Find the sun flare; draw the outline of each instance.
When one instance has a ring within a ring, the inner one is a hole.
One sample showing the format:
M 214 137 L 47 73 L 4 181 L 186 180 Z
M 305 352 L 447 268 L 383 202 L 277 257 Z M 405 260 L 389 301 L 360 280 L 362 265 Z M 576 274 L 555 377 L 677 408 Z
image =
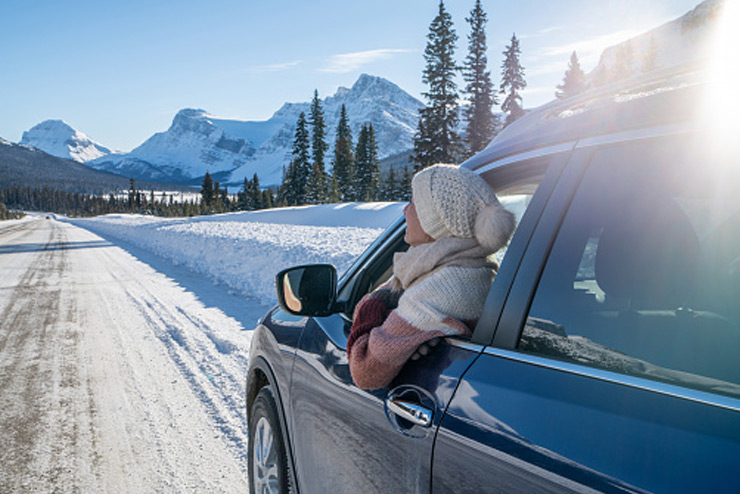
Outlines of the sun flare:
M 725 3 L 711 47 L 711 52 L 709 60 L 709 91 L 707 95 L 708 101 L 704 108 L 711 113 L 712 125 L 716 132 L 716 137 L 721 138 L 723 143 L 729 143 L 728 139 L 737 139 L 737 133 L 739 129 L 738 120 L 740 113 L 740 57 L 738 53 L 740 46 L 740 2 L 729 0 Z

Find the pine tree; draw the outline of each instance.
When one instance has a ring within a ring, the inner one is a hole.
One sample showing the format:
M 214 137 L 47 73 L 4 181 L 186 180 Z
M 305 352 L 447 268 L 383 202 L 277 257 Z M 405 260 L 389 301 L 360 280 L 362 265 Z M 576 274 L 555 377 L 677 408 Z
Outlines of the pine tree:
M 336 176 L 332 173 L 330 177 L 329 176 L 328 191 L 327 202 L 332 203 L 337 203 L 343 200 L 342 195 L 339 188 Z
M 414 145 L 411 160 L 415 163 L 414 170 L 420 170 L 436 163 L 435 157 L 433 151 L 434 144 L 433 139 L 433 133 L 428 127 L 431 123 L 431 108 L 423 108 L 419 110 L 419 117 L 417 131 L 414 137 Z
M 133 211 L 134 207 L 134 203 L 136 194 L 135 179 L 133 178 L 129 179 L 130 183 L 130 187 L 128 197 L 128 201 L 129 211 Z
M 250 207 L 250 209 L 256 210 L 262 208 L 262 197 L 261 190 L 257 173 L 254 173 L 253 178 L 249 182 L 248 196 L 247 200 Z
M 263 210 L 264 209 L 269 209 L 273 207 L 274 202 L 273 195 L 270 189 L 266 189 L 262 191 L 262 198 L 261 202 Z
M 524 113 L 521 103 L 522 99 L 519 92 L 526 87 L 526 83 L 524 79 L 524 69 L 521 65 L 519 60 L 520 52 L 519 41 L 514 33 L 511 39 L 511 43 L 503 53 L 505 57 L 501 67 L 502 69 L 502 78 L 499 92 L 506 95 L 501 107 L 502 110 L 508 114 L 505 123 L 507 125 L 521 117 Z
M 220 200 L 221 206 L 221 211 L 230 211 L 231 206 L 231 202 L 229 198 L 228 189 L 228 185 L 224 185 L 224 187 L 221 192 L 221 196 Z
M 558 99 L 565 99 L 581 93 L 586 90 L 586 80 L 585 75 L 581 68 L 575 51 L 572 52 L 568 68 L 564 75 L 563 82 L 557 86 L 557 90 L 555 94 Z
M 214 193 L 213 182 L 212 178 L 209 172 L 206 172 L 202 182 L 202 187 L 200 191 L 201 197 L 201 204 L 204 206 L 210 206 L 213 201 L 214 197 Z
M 365 200 L 372 201 L 377 200 L 380 184 L 379 185 L 380 173 L 378 157 L 378 146 L 373 125 L 372 123 L 368 123 L 366 150 L 365 163 L 366 161 L 366 168 L 369 181 L 369 189 Z
M 292 159 L 287 168 L 283 164 L 282 171 L 282 180 L 280 185 L 277 190 L 276 203 L 280 206 L 286 206 L 289 204 L 287 195 L 288 196 L 289 192 L 293 189 L 292 178 L 292 172 L 291 170 L 293 162 L 292 163 Z
M 374 131 L 372 124 L 368 123 L 362 125 L 358 140 L 355 155 L 356 159 L 355 168 L 355 179 L 354 183 L 355 195 L 355 200 L 362 201 L 371 201 L 376 200 L 378 191 L 379 169 L 377 144 Z
M 295 139 L 293 145 L 293 159 L 287 173 L 291 175 L 290 179 L 292 189 L 289 194 L 292 199 L 289 204 L 294 205 L 305 204 L 306 185 L 311 171 L 311 167 L 309 159 L 309 134 L 306 120 L 305 113 L 301 112 L 296 125 Z
M 333 162 L 332 179 L 339 193 L 337 200 L 346 201 L 354 200 L 355 194 L 353 187 L 354 183 L 355 167 L 355 158 L 352 147 L 353 146 L 352 139 L 351 130 L 344 103 L 341 108 L 340 119 L 337 128 Z M 330 191 L 330 196 L 334 193 Z
M 418 170 L 439 162 L 452 163 L 457 161 L 460 150 L 460 139 L 456 131 L 458 120 L 458 95 L 455 75 L 458 68 L 454 59 L 455 45 L 457 38 L 450 15 L 445 9 L 443 1 L 440 0 L 438 14 L 431 23 L 424 54 L 425 64 L 422 80 L 430 89 L 422 95 L 428 100 L 428 106 L 420 111 L 419 129 L 414 139 L 414 151 L 412 157 Z
M 380 199 L 384 201 L 392 201 L 396 200 L 395 196 L 396 182 L 395 172 L 393 167 L 391 167 L 385 180 L 382 181 L 381 191 L 380 195 Z
M 306 202 L 313 204 L 317 204 L 325 202 L 327 194 L 327 182 L 325 168 L 325 156 L 328 146 L 325 140 L 326 136 L 326 127 L 323 109 L 321 105 L 321 101 L 318 96 L 318 91 L 315 89 L 310 111 L 309 122 L 311 126 L 311 147 L 313 163 L 310 169 L 306 193 Z
M 411 171 L 408 166 L 405 166 L 403 174 L 400 181 L 397 182 L 397 186 L 396 193 L 397 200 L 404 201 L 410 201 L 412 194 L 411 184 L 413 176 Z
M 467 123 L 466 148 L 465 156 L 471 156 L 486 147 L 494 135 L 498 123 L 497 118 L 492 111 L 492 106 L 498 104 L 491 80 L 490 73 L 487 69 L 487 46 L 485 28 L 487 21 L 487 16 L 482 7 L 480 0 L 476 0 L 475 6 L 466 20 L 471 25 L 471 32 L 468 36 L 468 54 L 465 61 L 463 73 L 466 84 L 465 93 L 468 97 L 470 104 L 464 108 L 464 115 Z
M 237 195 L 238 201 L 237 208 L 242 211 L 246 210 L 250 210 L 250 206 L 248 198 L 248 194 L 251 187 L 250 181 L 245 177 L 243 181 L 242 189 Z
M 281 206 L 289 206 L 296 205 L 298 200 L 298 188 L 296 182 L 296 173 L 295 158 L 289 162 L 288 168 L 284 168 L 283 175 L 283 179 L 279 193 L 279 201 Z
M 327 187 L 327 179 L 324 167 L 317 163 L 314 163 L 311 169 L 306 186 L 305 198 L 305 202 L 309 204 L 320 204 L 325 203 L 328 194 Z
M 213 193 L 213 197 L 211 203 L 212 207 L 210 212 L 223 212 L 222 192 L 219 181 L 214 181 Z

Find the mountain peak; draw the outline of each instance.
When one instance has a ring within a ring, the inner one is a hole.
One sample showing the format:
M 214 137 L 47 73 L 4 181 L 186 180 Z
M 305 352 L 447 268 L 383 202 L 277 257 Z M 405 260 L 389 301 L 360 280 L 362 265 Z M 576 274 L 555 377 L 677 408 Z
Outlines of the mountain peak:
M 379 93 L 398 92 L 402 92 L 401 88 L 388 80 L 378 76 L 375 76 L 363 73 L 359 77 L 349 92 L 358 93 L 363 93 L 370 92 L 375 94 Z
M 48 119 L 38 124 L 31 128 L 28 132 L 50 132 L 65 133 L 70 135 L 74 135 L 77 131 L 63 120 L 59 119 Z
M 20 144 L 34 147 L 54 156 L 72 159 L 79 162 L 87 162 L 112 152 L 110 149 L 94 141 L 83 133 L 78 131 L 61 119 L 50 119 L 40 123 L 23 133 Z
M 208 111 L 201 109 L 185 108 L 178 111 L 174 119 L 181 118 L 200 118 L 204 117 L 208 115 Z

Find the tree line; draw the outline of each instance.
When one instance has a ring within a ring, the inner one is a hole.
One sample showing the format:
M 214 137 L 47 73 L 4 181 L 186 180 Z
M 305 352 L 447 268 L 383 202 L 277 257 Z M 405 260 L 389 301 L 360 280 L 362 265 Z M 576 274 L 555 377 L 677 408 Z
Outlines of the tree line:
M 234 198 L 229 194 L 227 185 L 222 188 L 218 181 L 214 181 L 209 172 L 205 173 L 200 191 L 200 214 L 217 214 L 217 213 L 266 209 L 274 207 L 275 199 L 272 189 L 268 188 L 263 190 L 260 185 L 258 175 L 254 174 L 252 180 L 245 178 L 241 189 Z
M 283 170 L 283 178 L 277 192 L 276 205 L 283 206 L 357 201 L 402 200 L 399 194 L 404 184 L 398 183 L 409 177 L 396 177 L 393 172 L 381 180 L 378 155 L 378 145 L 373 124 L 368 122 L 362 124 L 355 144 L 346 107 L 342 104 L 331 160 L 331 173 L 326 172 L 328 145 L 326 141 L 326 126 L 322 104 L 315 89 L 308 116 L 302 111 L 297 119 L 290 162 Z
M 4 198 L 2 190 L 0 190 L 0 220 L 20 219 L 25 215 L 21 211 L 13 210 L 9 210 L 4 201 Z
M 34 211 L 53 212 L 73 217 L 86 217 L 107 214 L 140 214 L 170 217 L 187 217 L 218 212 L 243 210 L 237 202 L 229 199 L 227 193 L 218 197 L 226 197 L 226 201 L 208 204 L 196 198 L 175 201 L 174 195 L 163 192 L 137 190 L 135 179 L 130 179 L 130 189 L 124 193 L 101 195 L 65 191 L 47 187 L 16 186 L 0 188 L 0 218 L 3 210 L 12 209 Z

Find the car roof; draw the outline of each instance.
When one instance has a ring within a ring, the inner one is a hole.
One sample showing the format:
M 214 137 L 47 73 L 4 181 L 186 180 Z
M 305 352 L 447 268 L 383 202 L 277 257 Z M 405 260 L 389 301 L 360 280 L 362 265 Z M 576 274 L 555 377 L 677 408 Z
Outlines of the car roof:
M 697 120 L 698 115 L 696 102 L 706 89 L 706 71 L 699 64 L 689 64 L 656 71 L 588 91 L 562 101 L 555 101 L 537 108 L 511 124 L 498 134 L 486 148 L 460 165 L 472 170 L 507 157 L 545 148 L 552 148 L 556 151 L 571 148 L 577 141 L 587 138 L 667 126 L 683 126 Z

